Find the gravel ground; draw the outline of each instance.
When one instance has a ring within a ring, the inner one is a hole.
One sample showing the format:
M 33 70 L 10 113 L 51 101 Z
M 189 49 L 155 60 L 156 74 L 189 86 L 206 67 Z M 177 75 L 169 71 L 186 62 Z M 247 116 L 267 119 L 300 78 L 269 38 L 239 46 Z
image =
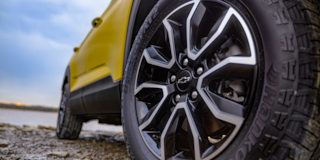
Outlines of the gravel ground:
M 129 159 L 123 137 L 123 133 L 113 133 L 102 131 L 82 131 L 78 139 L 79 140 L 61 140 L 56 137 L 54 127 L 38 126 L 25 126 L 21 127 L 3 123 L 0 123 L 0 160 L 13 159 L 27 160 L 32 159 L 69 159 L 83 159 L 90 160 L 94 159 L 123 160 L 129 160 Z

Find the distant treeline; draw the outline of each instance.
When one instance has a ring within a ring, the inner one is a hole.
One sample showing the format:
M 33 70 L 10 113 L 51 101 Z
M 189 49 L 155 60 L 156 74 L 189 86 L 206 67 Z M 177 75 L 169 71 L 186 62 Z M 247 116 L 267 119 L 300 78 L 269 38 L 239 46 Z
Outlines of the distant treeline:
M 19 106 L 15 104 L 8 104 L 0 103 L 0 108 L 18 109 L 29 110 L 43 111 L 52 112 L 58 112 L 58 108 L 49 107 L 39 106 Z

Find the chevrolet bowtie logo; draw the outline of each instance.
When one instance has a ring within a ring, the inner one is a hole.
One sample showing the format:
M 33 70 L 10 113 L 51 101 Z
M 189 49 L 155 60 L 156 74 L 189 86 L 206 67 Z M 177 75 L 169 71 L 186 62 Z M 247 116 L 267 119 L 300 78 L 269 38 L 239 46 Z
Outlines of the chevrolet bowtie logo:
M 178 84 L 182 84 L 187 83 L 190 79 L 190 77 L 182 77 L 178 80 Z

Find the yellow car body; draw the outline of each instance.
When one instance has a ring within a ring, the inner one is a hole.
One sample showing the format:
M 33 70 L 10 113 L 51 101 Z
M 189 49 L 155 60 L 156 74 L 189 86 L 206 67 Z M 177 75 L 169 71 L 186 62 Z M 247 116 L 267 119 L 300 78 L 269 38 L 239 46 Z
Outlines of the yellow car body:
M 107 76 L 111 75 L 114 82 L 122 79 L 123 62 L 126 37 L 127 30 L 131 8 L 133 0 L 113 0 L 107 10 L 101 15 L 101 22 L 97 26 L 92 28 L 90 32 L 82 43 L 77 50 L 76 50 L 69 63 L 70 69 L 70 90 L 71 92 L 100 79 Z
M 113 0 L 105 11 L 100 17 L 96 18 L 92 21 L 92 28 L 87 36 L 79 46 L 74 48 L 74 53 L 68 65 L 62 86 L 68 84 L 70 93 L 69 106 L 72 114 L 81 115 L 83 121 L 87 121 L 91 119 L 98 119 L 102 122 L 116 124 L 120 124 L 121 102 L 121 83 L 123 72 L 130 49 L 134 39 L 147 15 L 158 0 Z

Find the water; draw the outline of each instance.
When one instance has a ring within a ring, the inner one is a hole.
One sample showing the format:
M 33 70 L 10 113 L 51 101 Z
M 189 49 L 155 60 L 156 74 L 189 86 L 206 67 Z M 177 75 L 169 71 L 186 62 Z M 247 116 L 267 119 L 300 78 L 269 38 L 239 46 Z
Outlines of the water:
M 5 123 L 9 123 L 9 124 L 21 126 L 26 125 L 31 125 L 35 126 L 39 125 L 52 126 L 56 126 L 57 121 L 58 113 L 54 112 L 50 112 L 34 111 L 26 110 L 6 109 L 0 108 L 0 122 Z M 83 130 L 90 130 L 95 131 L 99 130 L 111 132 L 122 132 L 122 126 L 111 125 L 105 124 L 100 124 L 99 125 L 98 120 L 93 120 L 83 124 L 82 129 Z

